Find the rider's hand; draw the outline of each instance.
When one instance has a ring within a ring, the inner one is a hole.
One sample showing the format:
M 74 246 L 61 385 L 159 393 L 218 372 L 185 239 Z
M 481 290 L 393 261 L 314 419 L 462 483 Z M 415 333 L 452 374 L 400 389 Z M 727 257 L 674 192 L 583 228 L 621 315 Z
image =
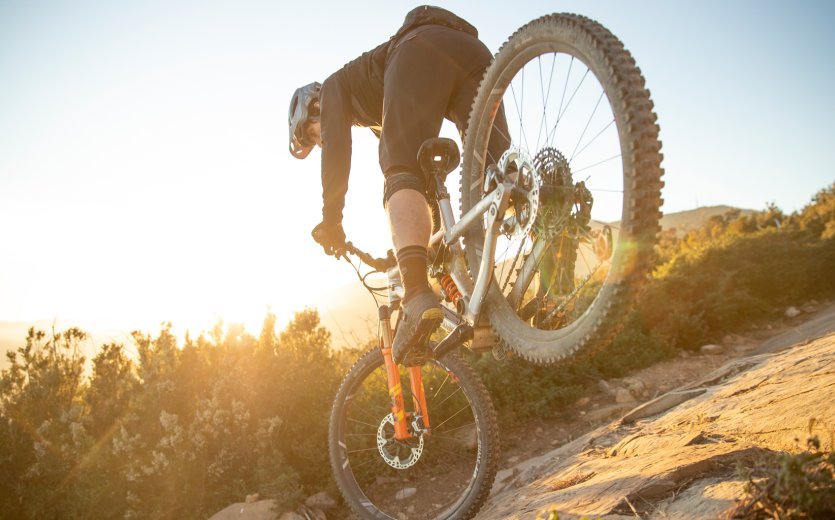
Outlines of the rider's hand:
M 311 233 L 314 240 L 323 247 L 325 254 L 339 256 L 345 249 L 346 236 L 340 223 L 334 224 L 323 222 L 315 227 Z

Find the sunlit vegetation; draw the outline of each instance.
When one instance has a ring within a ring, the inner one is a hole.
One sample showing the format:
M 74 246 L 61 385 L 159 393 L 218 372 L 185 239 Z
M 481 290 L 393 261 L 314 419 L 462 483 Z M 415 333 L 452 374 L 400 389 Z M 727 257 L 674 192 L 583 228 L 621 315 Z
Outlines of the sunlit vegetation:
M 124 345 L 106 344 L 92 360 L 89 375 L 78 347 L 86 335 L 78 329 L 52 334 L 31 330 L 23 346 L 8 354 L 9 365 L 0 375 L 0 518 L 204 518 L 251 493 L 278 500 L 278 508 L 291 508 L 306 496 L 326 489 L 337 496 L 330 474 L 326 444 L 328 414 L 339 380 L 360 352 L 349 349 L 332 349 L 330 333 L 321 326 L 316 310 L 303 310 L 280 332 L 275 331 L 275 316 L 267 316 L 259 336 L 249 335 L 242 327 L 218 325 L 210 334 L 179 343 L 166 325 L 157 335 L 134 333 L 136 356 L 128 356 Z M 780 317 L 786 306 L 835 296 L 835 184 L 819 192 L 805 209 L 789 216 L 773 206 L 746 216 L 733 212 L 711 219 L 705 226 L 680 238 L 667 233 L 658 249 L 659 265 L 613 343 L 556 367 L 538 367 L 516 360 L 496 361 L 490 355 L 472 356 L 505 422 L 558 414 L 577 398 L 593 389 L 599 379 L 616 377 L 736 331 Z
M 821 442 L 817 436 L 811 436 L 807 439 L 806 448 L 793 453 L 777 452 L 764 452 L 753 468 L 738 468 L 738 474 L 747 481 L 745 495 L 735 509 L 730 517 L 751 520 L 782 519 L 833 518 L 835 514 L 835 452 L 821 450 Z
M 787 306 L 801 306 L 815 299 L 823 300 L 835 296 L 835 188 L 835 183 L 817 193 L 808 205 L 796 213 L 788 215 L 773 205 L 747 215 L 735 210 L 711 218 L 705 225 L 677 239 L 675 229 L 665 232 L 657 249 L 658 266 L 641 292 L 636 307 L 627 314 L 625 326 L 610 344 L 555 367 L 537 367 L 521 360 L 497 361 L 488 355 L 477 360 L 476 365 L 505 421 L 560 414 L 577 398 L 595 388 L 600 379 L 620 377 L 685 350 L 697 350 L 706 343 L 720 342 L 725 335 L 780 319 Z
M 216 327 L 212 334 L 179 345 L 167 326 L 155 337 L 134 333 L 139 360 L 128 358 L 122 345 L 105 345 L 93 359 L 91 377 L 83 378 L 84 359 L 78 354 L 78 344 L 86 335 L 75 328 L 53 336 L 31 330 L 24 346 L 8 354 L 10 365 L 0 376 L 0 518 L 204 518 L 251 493 L 277 499 L 280 506 L 293 506 L 308 493 L 330 489 L 326 444 L 326 427 L 329 410 L 341 373 L 330 347 L 330 333 L 320 326 L 317 312 L 308 310 L 297 313 L 293 321 L 278 335 L 274 332 L 275 318 L 268 315 L 259 337 L 250 336 L 240 327 Z

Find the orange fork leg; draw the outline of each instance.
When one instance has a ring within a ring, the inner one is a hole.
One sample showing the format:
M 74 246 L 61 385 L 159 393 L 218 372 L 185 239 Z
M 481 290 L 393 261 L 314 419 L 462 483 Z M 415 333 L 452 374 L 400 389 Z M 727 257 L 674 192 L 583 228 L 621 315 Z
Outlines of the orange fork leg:
M 399 370 L 396 364 L 393 360 L 391 347 L 392 343 L 392 334 L 388 309 L 384 307 L 380 309 L 380 316 L 382 351 L 386 367 L 388 387 L 391 403 L 392 414 L 394 418 L 395 439 L 400 440 L 404 440 L 411 437 L 408 428 L 408 422 L 406 418 L 405 409 Z
M 414 409 L 422 415 L 423 427 L 428 430 L 430 426 L 428 409 L 426 404 L 425 393 L 422 381 L 422 375 L 420 365 L 415 367 L 409 367 L 410 377 L 410 381 L 414 403 Z

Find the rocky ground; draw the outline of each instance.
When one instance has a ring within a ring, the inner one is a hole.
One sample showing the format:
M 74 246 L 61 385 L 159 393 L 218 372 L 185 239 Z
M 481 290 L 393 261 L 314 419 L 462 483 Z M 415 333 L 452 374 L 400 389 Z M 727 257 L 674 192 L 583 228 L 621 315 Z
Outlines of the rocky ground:
M 823 449 L 831 451 L 835 425 L 835 333 L 815 340 L 795 344 L 781 351 L 780 342 L 752 342 L 750 337 L 731 336 L 718 348 L 705 349 L 706 353 L 678 358 L 649 368 L 625 380 L 606 382 L 601 393 L 578 403 L 578 415 L 592 430 L 561 446 L 561 441 L 571 437 L 579 426 L 545 424 L 534 430 L 527 444 L 557 443 L 553 449 L 516 462 L 511 453 L 508 467 L 499 474 L 490 499 L 478 516 L 480 520 L 533 518 L 544 512 L 557 511 L 562 519 L 586 516 L 593 518 L 717 518 L 734 506 L 745 484 L 737 475 L 737 465 L 748 466 L 764 451 L 798 451 L 810 432 L 820 437 Z M 781 326 L 789 339 L 806 335 L 794 316 Z M 835 309 L 829 308 L 825 319 L 811 320 L 831 331 L 835 323 Z M 772 352 L 760 352 L 760 346 L 770 344 Z M 659 394 L 653 399 L 645 400 L 646 394 Z M 630 403 L 624 389 L 636 400 Z
M 721 342 L 647 368 L 625 378 L 600 382 L 599 391 L 578 400 L 571 409 L 560 417 L 512 425 L 502 425 L 503 463 L 491 496 L 477 518 L 482 520 L 505 519 L 532 519 L 543 512 L 558 511 L 562 519 L 585 516 L 607 518 L 715 518 L 733 506 L 745 486 L 736 473 L 736 466 L 749 464 L 764 450 L 795 450 L 808 433 L 810 419 L 815 419 L 813 428 L 830 451 L 835 422 L 835 305 L 830 303 L 786 311 L 785 320 L 726 337 Z M 287 520 L 338 518 L 341 514 L 332 509 L 333 499 L 319 493 L 298 510 L 278 516 L 269 510 L 273 502 L 250 497 L 248 502 L 235 504 L 213 516 L 213 520 L 281 518 Z

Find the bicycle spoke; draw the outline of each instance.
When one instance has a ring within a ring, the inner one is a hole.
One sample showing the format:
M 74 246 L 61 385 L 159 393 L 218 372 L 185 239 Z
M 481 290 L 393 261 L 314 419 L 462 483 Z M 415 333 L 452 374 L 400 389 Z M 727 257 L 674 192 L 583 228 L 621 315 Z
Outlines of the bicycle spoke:
M 555 136 L 557 126 L 559 123 L 560 116 L 565 98 L 565 95 L 568 89 L 568 84 L 571 72 L 573 66 L 574 58 L 572 55 L 566 75 L 565 82 L 563 89 L 559 107 L 557 111 L 557 119 L 552 130 Z M 551 131 L 546 134 L 546 142 L 551 143 Z
M 552 57 L 551 71 L 549 75 L 548 87 L 545 91 L 542 80 L 541 57 L 537 57 L 540 74 L 540 85 L 541 95 L 543 102 L 542 113 L 542 117 L 537 137 L 537 151 L 540 147 L 540 140 L 542 136 L 542 132 L 543 128 L 548 129 L 547 114 L 547 109 L 548 101 L 550 97 L 552 80 L 556 62 L 556 53 L 554 53 Z
M 575 152 L 572 153 L 571 158 L 569 158 L 569 164 L 575 159 L 585 150 L 601 136 L 611 125 L 615 123 L 615 119 L 613 119 L 603 128 L 587 143 L 577 152 L 575 146 Z
M 464 411 L 470 408 L 470 404 L 468 403 L 467 403 L 451 416 L 446 419 L 439 425 L 437 425 L 437 428 L 439 428 L 444 424 L 458 415 Z
M 379 425 L 375 425 L 354 419 L 349 417 L 348 421 L 368 426 L 372 427 L 376 431 Z
M 435 398 L 437 397 L 440 392 L 444 387 L 449 379 L 450 379 L 449 374 L 450 373 L 446 373 L 446 376 L 444 380 L 441 384 L 436 392 L 428 401 L 427 406 L 428 406 L 433 403 Z
M 590 165 L 573 171 L 574 174 L 590 169 L 605 163 L 621 157 L 622 156 L 619 152 L 618 154 Z
M 597 101 L 576 144 L 568 160 L 569 164 L 576 155 L 577 149 L 582 141 L 583 138 L 590 125 L 593 118 L 605 94 L 605 91 L 601 91 L 601 93 Z M 592 139 L 592 143 L 596 139 L 597 135 Z M 606 128 L 608 128 L 608 124 Z
M 433 436 L 440 432 L 447 433 L 463 428 L 469 426 L 475 426 L 475 421 L 468 423 L 451 428 L 444 430 L 440 430 L 436 428 L 432 428 L 433 434 Z
M 374 447 L 361 449 L 349 450 L 347 453 L 349 454 L 361 452 L 376 451 L 379 449 L 375 446 Z

